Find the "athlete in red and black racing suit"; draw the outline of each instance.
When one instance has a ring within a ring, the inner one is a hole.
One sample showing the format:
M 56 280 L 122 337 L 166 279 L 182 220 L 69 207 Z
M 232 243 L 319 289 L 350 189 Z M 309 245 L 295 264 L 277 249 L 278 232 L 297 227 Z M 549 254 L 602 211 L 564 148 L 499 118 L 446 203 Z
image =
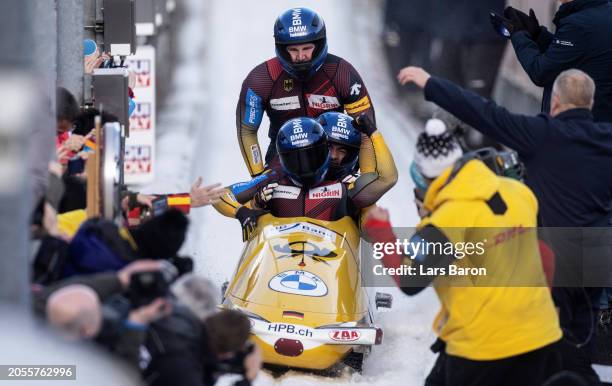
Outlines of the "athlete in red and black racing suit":
M 316 134 L 323 131 L 319 123 L 309 118 L 292 119 L 282 127 L 277 142 L 281 142 L 286 138 L 291 137 L 291 129 L 301 134 L 300 130 L 308 131 L 309 140 L 317 141 L 305 148 L 296 148 L 289 157 L 281 150 L 281 166 L 268 170 L 251 181 L 233 185 L 228 188 L 228 192 L 215 207 L 220 213 L 239 219 L 243 228 L 243 235 L 246 240 L 256 227 L 258 217 L 265 213 L 270 213 L 277 217 L 307 217 L 330 221 L 338 220 L 348 215 L 358 221 L 360 210 L 376 203 L 380 197 L 395 185 L 397 178 L 397 172 L 393 158 L 380 132 L 376 130 L 371 122 L 360 125 L 373 143 L 373 157 L 375 164 L 373 171 L 363 173 L 355 182 L 347 184 L 337 180 L 313 179 L 314 172 L 319 176 L 324 175 L 329 165 L 329 150 L 326 134 Z M 292 164 L 290 156 L 297 161 Z
M 303 177 L 296 172 L 292 172 L 290 163 L 287 159 L 288 155 L 281 150 L 284 137 L 290 137 L 291 129 L 295 130 L 297 119 L 288 122 L 282 128 L 277 142 L 284 174 L 272 193 L 270 199 L 266 202 L 261 193 L 254 196 L 253 207 L 269 210 L 275 217 L 307 217 L 330 221 L 338 220 L 346 216 L 357 218 L 356 213 L 360 210 L 375 203 L 397 182 L 397 171 L 392 157 L 381 134 L 370 124 L 369 128 L 362 118 L 362 123 L 356 126 L 371 138 L 373 145 L 376 167 L 374 172 L 364 173 L 353 183 L 349 185 L 336 180 L 324 180 L 314 185 L 303 182 Z M 317 158 L 312 156 L 304 157 L 303 148 L 296 148 L 290 156 L 302 159 L 307 158 Z M 300 118 L 301 125 L 305 126 L 306 122 L 311 120 Z M 326 140 L 325 147 L 325 154 L 329 154 L 329 148 Z M 293 170 L 305 170 L 303 164 Z M 307 164 L 317 160 L 308 159 Z
M 275 25 L 275 35 L 277 56 L 257 66 L 251 71 L 243 82 L 236 112 L 236 124 L 239 144 L 244 159 L 251 176 L 257 176 L 265 170 L 257 137 L 257 132 L 262 121 L 264 111 L 268 115 L 270 122 L 268 136 L 271 142 L 265 157 L 265 163 L 273 165 L 272 161 L 276 155 L 275 141 L 279 128 L 288 120 L 299 117 L 316 117 L 323 113 L 330 111 L 345 112 L 354 117 L 365 112 L 371 121 L 375 123 L 374 110 L 363 80 L 350 63 L 340 57 L 327 53 L 327 45 L 323 20 L 312 11 L 305 8 L 297 8 L 288 11 L 281 15 Z M 316 46 L 309 61 L 295 63 L 287 53 L 287 48 L 310 42 Z M 282 28 L 283 23 L 296 25 L 297 19 L 312 31 L 298 39 L 289 37 Z

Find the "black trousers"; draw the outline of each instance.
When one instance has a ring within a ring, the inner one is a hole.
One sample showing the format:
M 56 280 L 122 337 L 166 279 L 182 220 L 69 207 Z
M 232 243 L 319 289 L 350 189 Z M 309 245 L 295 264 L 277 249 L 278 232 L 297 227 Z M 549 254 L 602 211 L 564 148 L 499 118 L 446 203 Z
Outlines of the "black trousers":
M 432 370 L 425 382 L 425 386 L 517 386 L 541 386 L 548 378 L 562 370 L 562 360 L 558 342 L 539 349 L 523 354 L 504 359 L 487 361 L 476 361 L 449 355 L 442 350 Z

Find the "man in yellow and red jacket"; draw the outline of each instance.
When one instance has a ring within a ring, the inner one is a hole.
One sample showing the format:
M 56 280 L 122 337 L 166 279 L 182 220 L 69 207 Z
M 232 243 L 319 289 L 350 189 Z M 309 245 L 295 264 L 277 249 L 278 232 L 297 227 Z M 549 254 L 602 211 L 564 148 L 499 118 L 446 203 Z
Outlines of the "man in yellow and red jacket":
M 434 373 L 428 380 L 429 384 L 456 385 L 539 385 L 562 368 L 558 345 L 562 334 L 547 283 L 540 255 L 536 230 L 538 203 L 532 192 L 522 182 L 498 175 L 489 167 L 496 162 L 495 152 L 490 152 L 492 159 L 487 160 L 478 152 L 462 156 L 455 139 L 447 132 L 421 134 L 418 142 L 416 161 L 411 171 L 417 186 L 417 196 L 424 198 L 419 205 L 422 218 L 410 243 L 452 244 L 455 252 L 445 253 L 435 248 L 407 255 L 392 253 L 382 257 L 386 268 L 413 267 L 417 275 L 393 276 L 403 292 L 413 296 L 430 284 L 434 286 L 442 307 L 433 323 L 443 349 L 434 370 L 438 379 L 433 383 Z M 392 230 L 387 210 L 376 208 L 368 214 L 365 229 L 373 243 L 394 243 L 397 239 Z M 469 244 L 476 246 L 459 256 L 457 246 Z M 451 269 L 468 272 L 453 275 Z

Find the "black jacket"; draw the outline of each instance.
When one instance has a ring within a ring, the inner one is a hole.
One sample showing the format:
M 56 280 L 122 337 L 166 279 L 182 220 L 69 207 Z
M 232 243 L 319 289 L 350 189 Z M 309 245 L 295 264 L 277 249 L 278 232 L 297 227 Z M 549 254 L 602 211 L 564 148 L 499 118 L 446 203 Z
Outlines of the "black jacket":
M 172 315 L 151 324 L 145 345 L 150 361 L 143 372 L 144 379 L 149 386 L 164 386 L 168 385 L 183 386 L 202 386 L 211 384 L 212 374 L 215 360 L 210 351 L 206 346 L 207 339 L 202 324 L 194 314 L 184 306 L 174 302 Z
M 568 110 L 554 118 L 544 114 L 533 117 L 513 114 L 492 102 L 441 78 L 431 77 L 425 88 L 425 97 L 489 137 L 517 151 L 527 169 L 526 183 L 534 192 L 539 202 L 539 226 L 572 227 L 606 225 L 611 211 L 612 195 L 612 123 L 594 123 L 591 112 L 585 109 Z
M 531 79 L 536 85 L 544 88 L 542 111 L 549 112 L 550 108 L 552 88 L 555 79 L 563 71 L 574 68 L 584 71 L 594 79 L 596 86 L 595 102 L 593 112 L 596 121 L 612 122 L 612 3 L 607 0 L 575 0 L 562 5 L 559 9 L 554 20 L 557 29 L 554 35 L 544 29 L 536 43 L 527 32 L 521 31 L 513 34 L 511 40 L 519 61 Z

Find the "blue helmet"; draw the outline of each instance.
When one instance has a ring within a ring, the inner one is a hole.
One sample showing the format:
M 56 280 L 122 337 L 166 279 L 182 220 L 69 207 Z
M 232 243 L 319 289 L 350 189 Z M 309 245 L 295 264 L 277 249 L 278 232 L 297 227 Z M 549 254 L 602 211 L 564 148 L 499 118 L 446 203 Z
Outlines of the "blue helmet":
M 324 180 L 329 167 L 330 157 L 327 136 L 319 123 L 313 119 L 304 117 L 305 118 L 297 118 L 287 121 L 279 130 L 276 141 L 276 146 L 281 165 L 285 173 L 296 185 L 306 187 L 312 187 L 317 185 Z
M 305 80 L 309 78 L 321 67 L 327 56 L 327 48 L 326 29 L 324 21 L 317 13 L 310 9 L 306 8 L 292 8 L 281 14 L 277 19 L 274 26 L 274 34 L 276 49 L 276 54 L 284 70 L 293 77 L 300 80 Z M 300 63 L 293 63 L 287 50 L 287 46 L 306 43 L 311 43 L 315 44 L 315 48 L 311 61 Z
M 344 147 L 347 153 L 344 158 L 340 163 L 335 163 L 332 159 L 330 162 L 330 169 L 327 175 L 328 179 L 338 180 L 354 172 L 358 169 L 358 160 L 361 142 L 361 134 L 353 125 L 354 119 L 348 115 L 337 112 L 327 112 L 316 118 L 323 128 L 328 137 L 328 141 Z

